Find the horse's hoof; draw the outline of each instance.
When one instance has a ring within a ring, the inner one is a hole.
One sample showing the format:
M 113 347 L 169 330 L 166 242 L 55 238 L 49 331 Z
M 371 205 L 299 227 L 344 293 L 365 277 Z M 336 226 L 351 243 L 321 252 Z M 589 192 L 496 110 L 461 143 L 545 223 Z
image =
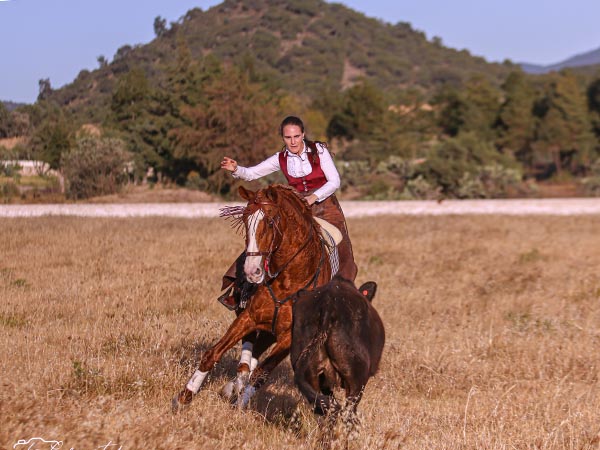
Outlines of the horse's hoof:
M 239 396 L 237 403 L 238 408 L 242 409 L 243 410 L 247 409 L 251 399 L 254 395 L 257 389 L 253 387 L 255 386 L 249 385 L 244 390 L 241 396 Z
M 234 381 L 228 381 L 222 388 L 220 392 L 221 396 L 226 400 L 233 403 L 236 401 L 237 395 L 236 391 L 235 390 Z
M 187 389 L 185 389 L 173 397 L 171 405 L 172 407 L 172 412 L 175 414 L 187 407 L 191 402 L 193 397 L 193 393 Z

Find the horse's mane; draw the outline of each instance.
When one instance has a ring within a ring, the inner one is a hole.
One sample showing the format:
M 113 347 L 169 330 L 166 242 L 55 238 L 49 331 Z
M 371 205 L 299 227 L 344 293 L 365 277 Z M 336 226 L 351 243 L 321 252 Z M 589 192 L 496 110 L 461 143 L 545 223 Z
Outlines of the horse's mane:
M 257 193 L 266 191 L 270 189 L 276 191 L 291 203 L 302 215 L 310 226 L 315 227 L 317 226 L 310 207 L 298 191 L 294 188 L 288 185 L 278 184 L 273 184 L 260 189 Z M 220 209 L 220 217 L 230 218 L 232 222 L 232 227 L 239 231 L 243 226 L 243 216 L 248 213 L 249 205 L 244 205 L 242 206 L 238 206 L 224 207 Z
M 263 189 L 272 189 L 277 190 L 287 198 L 301 211 L 304 216 L 308 218 L 312 221 L 314 221 L 311 209 L 310 207 L 298 191 L 294 188 L 292 186 L 280 184 L 275 184 L 269 186 Z

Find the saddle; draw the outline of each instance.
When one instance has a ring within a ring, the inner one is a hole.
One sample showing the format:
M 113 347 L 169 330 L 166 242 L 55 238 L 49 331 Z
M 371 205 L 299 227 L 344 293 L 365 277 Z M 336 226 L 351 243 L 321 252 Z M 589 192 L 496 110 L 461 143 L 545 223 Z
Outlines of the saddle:
M 339 255 L 337 249 L 338 244 L 343 240 L 343 236 L 341 232 L 337 227 L 323 219 L 315 217 L 315 220 L 319 225 L 321 229 L 321 234 L 326 246 L 326 250 L 329 256 L 331 269 L 331 278 L 339 271 Z

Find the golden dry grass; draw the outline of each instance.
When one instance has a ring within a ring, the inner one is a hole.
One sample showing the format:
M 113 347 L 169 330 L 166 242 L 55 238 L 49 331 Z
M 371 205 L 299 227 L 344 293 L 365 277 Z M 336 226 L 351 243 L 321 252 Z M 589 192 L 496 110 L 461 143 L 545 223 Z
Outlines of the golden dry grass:
M 260 390 L 251 411 L 241 412 L 231 408 L 217 395 L 222 383 L 235 372 L 237 351 L 228 352 L 188 411 L 175 416 L 170 413 L 170 399 L 186 382 L 200 353 L 224 333 L 234 315 L 216 302 L 221 273 L 240 250 L 242 239 L 221 219 L 90 219 L 56 218 L 0 219 L 0 364 L 2 377 L 0 395 L 0 448 L 12 448 L 18 440 L 35 437 L 64 441 L 64 448 L 84 450 L 116 443 L 124 449 L 231 449 L 320 449 L 320 427 L 292 384 L 289 362 L 285 361 L 267 386 Z M 599 449 L 600 431 L 600 252 L 599 217 L 461 217 L 387 217 L 349 220 L 359 269 L 358 282 L 375 279 L 380 287 L 374 302 L 386 325 L 387 339 L 381 371 L 368 385 L 360 408 L 363 424 L 359 440 L 349 442 L 349 448 L 458 449 Z M 301 429 L 292 432 L 291 417 L 298 404 Z

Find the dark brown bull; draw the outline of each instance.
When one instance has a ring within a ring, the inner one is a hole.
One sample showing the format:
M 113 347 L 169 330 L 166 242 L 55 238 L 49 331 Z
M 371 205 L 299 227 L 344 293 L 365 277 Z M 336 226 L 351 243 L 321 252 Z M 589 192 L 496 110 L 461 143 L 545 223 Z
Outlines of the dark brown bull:
M 339 386 L 346 391 L 346 409 L 355 416 L 357 407 L 368 379 L 377 372 L 385 340 L 384 326 L 378 314 L 371 303 L 376 290 L 376 283 L 372 282 L 365 283 L 357 290 L 353 283 L 337 275 L 331 282 L 312 291 L 301 291 L 298 295 L 293 307 L 293 316 L 291 358 L 296 383 L 302 393 L 318 414 L 338 413 L 340 405 L 333 395 L 333 388 Z

